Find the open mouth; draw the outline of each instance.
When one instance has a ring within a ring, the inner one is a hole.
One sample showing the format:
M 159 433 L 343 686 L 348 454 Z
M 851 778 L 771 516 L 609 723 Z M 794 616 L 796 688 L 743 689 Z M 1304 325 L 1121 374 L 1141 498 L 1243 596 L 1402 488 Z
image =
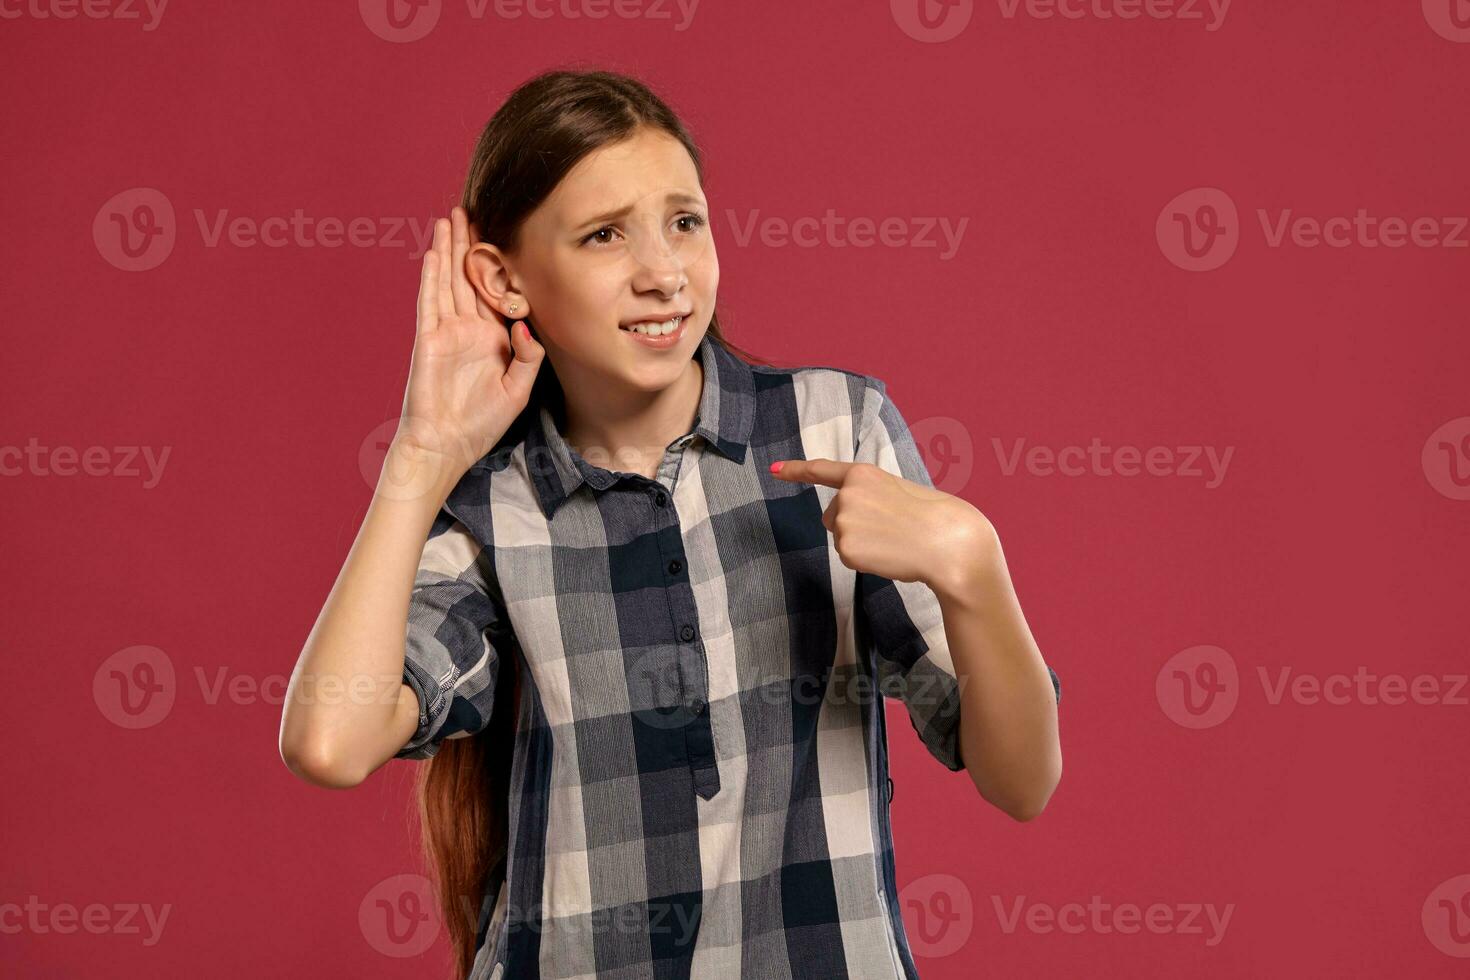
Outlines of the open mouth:
M 682 325 L 684 316 L 677 316 L 665 321 L 645 321 L 632 324 L 619 325 L 621 330 L 656 339 L 662 337 L 673 335 Z

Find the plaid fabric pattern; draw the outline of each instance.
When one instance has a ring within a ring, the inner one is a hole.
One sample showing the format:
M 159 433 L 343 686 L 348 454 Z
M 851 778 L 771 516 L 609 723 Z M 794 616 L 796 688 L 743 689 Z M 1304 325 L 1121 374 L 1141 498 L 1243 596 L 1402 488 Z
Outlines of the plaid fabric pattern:
M 513 656 L 523 672 L 511 776 L 508 861 L 485 897 L 474 978 L 710 978 L 915 980 L 917 974 L 898 905 L 889 811 L 891 793 L 882 695 L 899 698 L 929 753 L 950 771 L 960 770 L 958 689 L 937 599 L 929 587 L 856 572 L 842 564 L 820 519 L 835 489 L 780 481 L 768 472 L 774 460 L 819 457 L 870 462 L 927 487 L 933 484 L 904 419 L 878 378 L 828 367 L 777 368 L 745 363 L 708 334 L 697 349 L 704 379 L 695 428 L 668 446 L 655 479 L 592 465 L 567 445 L 544 406 L 522 436 L 505 440 L 461 479 L 432 528 L 417 574 L 408 624 L 405 679 L 421 700 L 420 725 L 398 757 L 428 759 L 447 738 L 469 737 L 489 724 L 502 665 Z

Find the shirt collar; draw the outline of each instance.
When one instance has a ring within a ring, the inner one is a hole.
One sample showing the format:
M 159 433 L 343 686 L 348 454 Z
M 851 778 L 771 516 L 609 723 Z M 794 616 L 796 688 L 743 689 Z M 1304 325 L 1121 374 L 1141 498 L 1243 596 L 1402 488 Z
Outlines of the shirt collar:
M 717 452 L 738 464 L 744 461 L 754 422 L 754 378 L 750 367 L 707 331 L 697 349 L 703 370 L 703 385 L 693 432 L 705 439 Z M 544 514 L 550 521 L 559 505 L 584 482 L 600 491 L 617 481 L 612 472 L 587 462 L 564 441 L 547 406 L 540 405 L 525 438 L 526 461 Z

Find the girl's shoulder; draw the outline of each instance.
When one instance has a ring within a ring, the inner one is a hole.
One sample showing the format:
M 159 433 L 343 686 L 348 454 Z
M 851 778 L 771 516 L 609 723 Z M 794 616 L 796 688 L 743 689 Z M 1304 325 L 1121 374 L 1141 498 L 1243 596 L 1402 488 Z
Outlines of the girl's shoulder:
M 845 412 L 857 418 L 887 394 L 885 382 L 879 377 L 856 370 L 828 364 L 805 364 L 787 366 L 753 365 L 752 371 L 763 378 L 766 383 L 756 385 L 757 394 L 784 400 L 793 395 L 801 415 L 828 419 Z
M 814 389 L 838 387 L 860 390 L 870 387 L 882 391 L 885 383 L 878 377 L 856 370 L 830 364 L 806 364 L 788 365 L 750 364 L 750 371 L 766 380 L 766 385 L 757 387 L 777 387 L 783 379 L 788 379 L 792 385 Z

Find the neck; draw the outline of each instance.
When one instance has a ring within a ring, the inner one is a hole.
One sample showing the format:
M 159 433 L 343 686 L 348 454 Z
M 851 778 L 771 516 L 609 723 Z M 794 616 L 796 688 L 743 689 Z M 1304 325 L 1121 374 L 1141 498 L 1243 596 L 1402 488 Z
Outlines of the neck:
M 597 392 L 579 384 L 564 392 L 565 424 L 562 436 L 569 446 L 591 464 L 615 471 L 634 472 L 652 478 L 668 445 L 690 431 L 696 421 L 703 384 L 703 368 L 698 356 L 691 358 L 685 370 L 676 381 L 660 391 L 648 392 L 627 389 Z

